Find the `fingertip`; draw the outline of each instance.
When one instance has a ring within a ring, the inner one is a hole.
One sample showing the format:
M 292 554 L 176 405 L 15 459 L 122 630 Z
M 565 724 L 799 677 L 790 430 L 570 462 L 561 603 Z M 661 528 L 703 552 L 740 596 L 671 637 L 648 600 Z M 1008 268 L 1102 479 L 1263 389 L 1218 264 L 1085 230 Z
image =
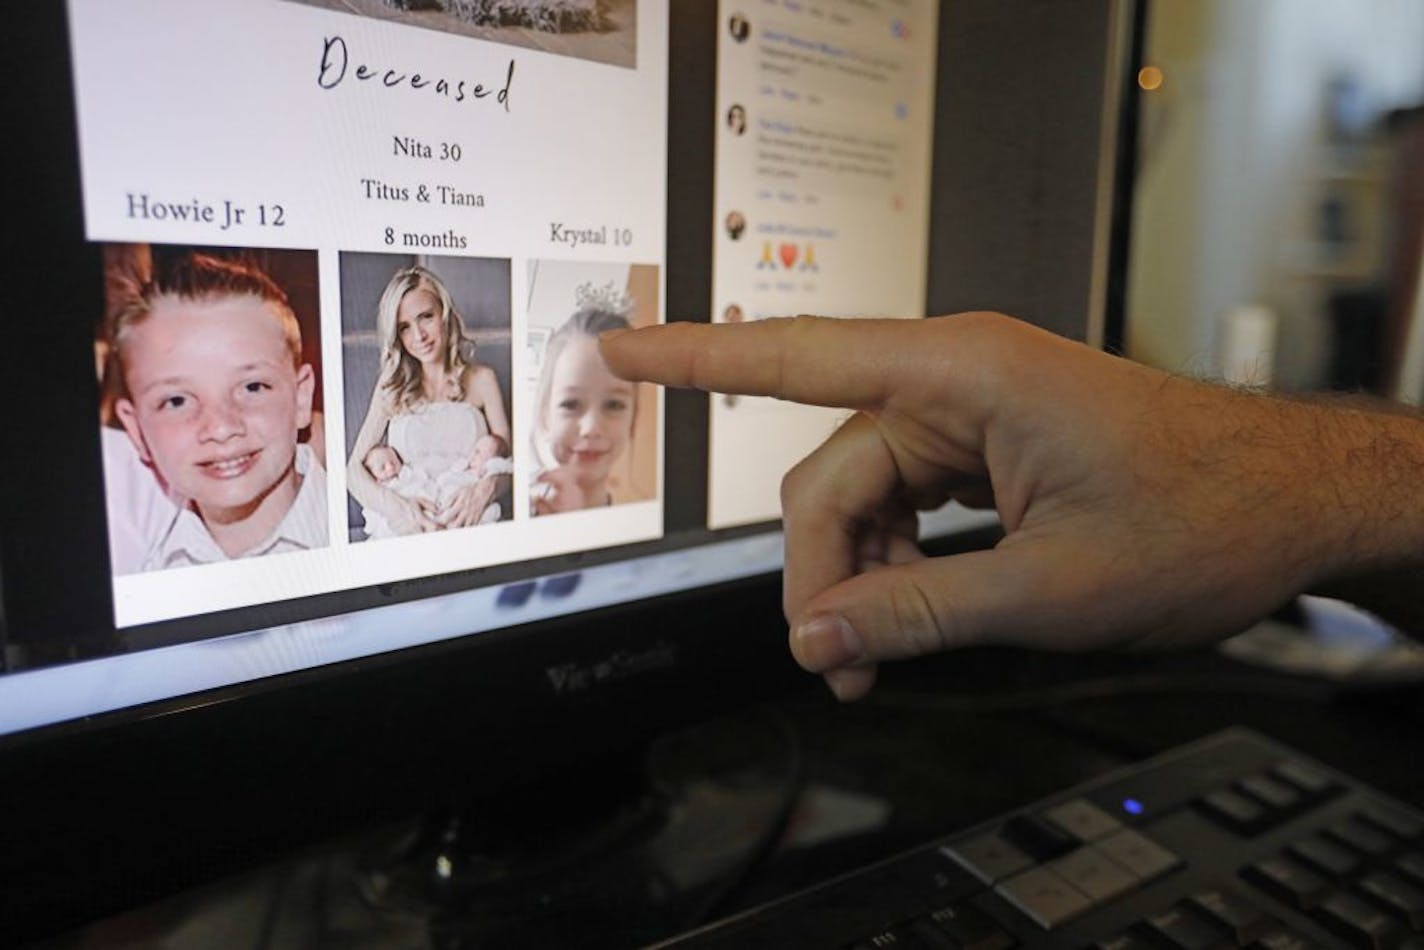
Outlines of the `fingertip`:
M 792 654 L 801 666 L 811 672 L 823 672 L 844 667 L 862 660 L 865 655 L 864 647 L 859 636 L 846 618 L 839 614 L 814 614 L 794 627 L 790 638 Z
M 876 666 L 848 667 L 826 671 L 823 675 L 826 683 L 838 701 L 845 703 L 859 700 L 869 693 L 875 682 L 877 671 Z
M 603 331 L 599 333 L 597 338 L 600 350 L 606 359 L 617 339 L 634 331 L 629 327 L 620 327 Z

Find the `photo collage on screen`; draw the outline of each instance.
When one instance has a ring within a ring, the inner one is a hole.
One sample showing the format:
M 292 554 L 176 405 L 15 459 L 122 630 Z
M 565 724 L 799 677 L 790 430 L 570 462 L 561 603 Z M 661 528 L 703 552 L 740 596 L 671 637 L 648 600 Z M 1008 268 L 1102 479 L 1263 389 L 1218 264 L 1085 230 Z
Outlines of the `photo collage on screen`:
M 597 353 L 599 333 L 662 321 L 667 8 L 635 0 L 508 4 L 476 16 L 468 4 L 225 0 L 202 12 L 176 0 L 139 4 L 71 0 L 87 232 L 103 253 L 105 300 L 96 303 L 94 344 L 116 622 L 120 627 L 661 537 L 661 393 L 614 378 Z M 161 60 L 133 60 L 114 39 L 165 31 L 213 39 Z M 186 84 L 203 109 L 133 110 L 119 107 Z M 220 93 L 247 57 L 260 50 L 268 67 L 242 98 Z M 603 135 L 608 172 L 591 179 L 582 145 Z

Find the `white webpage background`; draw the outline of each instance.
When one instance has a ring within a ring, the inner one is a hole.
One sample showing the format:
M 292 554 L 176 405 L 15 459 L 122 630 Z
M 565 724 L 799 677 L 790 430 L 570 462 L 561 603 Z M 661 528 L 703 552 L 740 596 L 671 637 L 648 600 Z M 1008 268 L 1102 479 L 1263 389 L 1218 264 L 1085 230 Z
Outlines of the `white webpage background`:
M 346 542 L 342 368 L 338 257 L 340 251 L 411 252 L 385 242 L 385 232 L 458 233 L 468 242 L 462 250 L 430 249 L 428 253 L 511 259 L 512 341 L 524 340 L 527 261 L 534 259 L 602 260 L 654 264 L 664 273 L 668 14 L 666 3 L 640 2 L 637 17 L 637 69 L 613 66 L 274 0 L 70 0 L 86 231 L 91 240 L 316 249 L 320 255 L 322 344 L 332 546 L 326 549 L 114 578 L 115 619 L 126 626 L 662 536 L 661 500 L 532 520 L 518 503 L 517 520 L 451 532 L 350 545 Z M 384 70 L 503 88 L 511 59 L 516 63 L 507 112 L 495 97 L 459 102 L 426 89 L 382 86 Z M 442 184 L 485 197 L 482 209 L 368 199 L 362 178 L 409 188 Z M 131 193 L 157 201 L 214 205 L 219 211 L 212 223 L 143 220 L 129 215 Z M 573 228 L 628 229 L 628 245 L 571 247 L 550 239 L 554 222 Z M 393 139 L 408 136 L 428 145 L 459 144 L 459 163 L 399 157 Z M 322 55 L 339 35 L 350 61 L 345 79 L 330 89 L 320 86 Z M 257 205 L 284 209 L 281 228 L 251 224 Z M 227 200 L 249 208 L 245 226 L 221 229 Z M 523 379 L 523 347 L 513 348 L 512 380 Z M 516 486 L 529 476 L 528 459 L 516 452 Z M 353 76 L 363 62 L 379 74 L 364 83 Z
M 721 321 L 728 305 L 739 304 L 748 319 L 787 315 L 924 317 L 925 307 L 937 17 L 936 0 L 719 0 L 713 316 Z M 733 407 L 714 394 L 710 407 L 709 528 L 721 528 L 778 518 L 781 477 L 831 433 L 845 413 L 764 399 L 739 399 Z M 766 123 L 788 123 L 893 142 L 897 146 L 890 180 L 807 171 L 794 180 L 771 178 L 759 156 Z M 792 78 L 768 69 L 763 46 L 774 35 L 885 58 L 897 67 L 886 82 L 858 80 L 832 70 L 803 68 Z M 734 103 L 745 106 L 749 123 L 745 135 L 731 135 L 725 116 Z M 749 226 L 739 242 L 729 239 L 724 220 L 734 210 L 744 214 Z M 750 37 L 741 44 L 732 40 L 727 23 L 737 13 L 750 21 Z M 779 257 L 781 243 L 797 244 L 798 266 L 786 267 Z M 800 271 L 806 242 L 814 244 L 818 271 Z M 759 267 L 766 241 L 772 242 L 774 268 Z

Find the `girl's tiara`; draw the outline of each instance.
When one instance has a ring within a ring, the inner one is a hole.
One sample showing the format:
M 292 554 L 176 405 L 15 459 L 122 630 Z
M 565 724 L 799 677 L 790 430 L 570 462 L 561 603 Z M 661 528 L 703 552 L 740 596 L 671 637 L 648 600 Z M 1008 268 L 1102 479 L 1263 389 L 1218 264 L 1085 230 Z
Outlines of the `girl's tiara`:
M 575 293 L 576 309 L 605 312 L 626 318 L 631 317 L 635 303 L 634 299 L 620 288 L 612 280 L 599 286 L 590 281 L 577 286 Z

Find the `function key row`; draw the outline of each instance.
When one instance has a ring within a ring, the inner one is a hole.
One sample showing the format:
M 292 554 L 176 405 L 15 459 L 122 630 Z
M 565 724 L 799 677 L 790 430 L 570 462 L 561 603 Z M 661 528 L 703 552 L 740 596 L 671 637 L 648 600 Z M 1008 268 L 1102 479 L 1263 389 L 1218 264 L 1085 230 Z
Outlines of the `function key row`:
M 1259 834 L 1323 802 L 1341 791 L 1343 787 L 1327 773 L 1303 762 L 1289 760 L 1277 764 L 1264 771 L 1239 778 L 1229 786 L 1217 789 L 1203 796 L 1197 803 L 1198 810 L 1230 830 L 1248 836 Z
M 1371 803 L 1357 811 L 1353 817 L 1331 824 L 1286 846 L 1285 853 L 1259 861 L 1242 870 L 1241 876 L 1295 909 L 1312 915 L 1322 925 L 1358 947 L 1373 948 L 1403 946 L 1424 947 L 1424 854 L 1414 850 L 1395 855 L 1399 848 L 1416 842 L 1424 827 L 1413 815 L 1391 807 Z
M 1081 845 L 1090 843 L 1123 830 L 1123 824 L 1116 818 L 1084 799 L 1076 799 L 1051 808 L 1038 815 L 1020 815 L 1008 819 L 999 829 L 959 840 L 943 848 L 943 852 L 968 870 L 984 883 L 990 885 L 1040 864 L 1066 854 Z
M 1200 892 L 1165 911 L 1148 916 L 1124 932 L 1096 944 L 1098 950 L 1220 950 L 1249 947 L 1258 950 L 1311 950 L 1320 945 L 1314 940 L 1294 930 L 1262 908 L 1228 889 L 1217 888 Z M 1411 934 L 1411 924 L 1354 895 L 1335 891 L 1324 897 L 1311 916 L 1321 925 L 1353 945 L 1371 950 L 1422 950 L 1424 939 Z
M 1278 941 L 1287 933 L 1280 922 L 1239 894 L 1224 888 L 1212 888 L 1197 893 L 1166 910 L 1149 916 L 1122 933 L 1096 944 L 1099 950 L 1162 950 L 1169 947 L 1178 950 L 1215 950 L 1219 948 L 1261 946 L 1272 940 Z
M 1147 836 L 1132 829 L 1122 828 L 1106 836 L 1080 845 L 1057 859 L 1038 864 L 1015 848 L 1017 857 L 1007 859 L 1002 840 L 996 833 L 981 835 L 947 846 L 944 852 L 967 868 L 1042 929 L 1051 930 L 1093 908 L 1114 899 L 1179 867 L 1182 859 Z

